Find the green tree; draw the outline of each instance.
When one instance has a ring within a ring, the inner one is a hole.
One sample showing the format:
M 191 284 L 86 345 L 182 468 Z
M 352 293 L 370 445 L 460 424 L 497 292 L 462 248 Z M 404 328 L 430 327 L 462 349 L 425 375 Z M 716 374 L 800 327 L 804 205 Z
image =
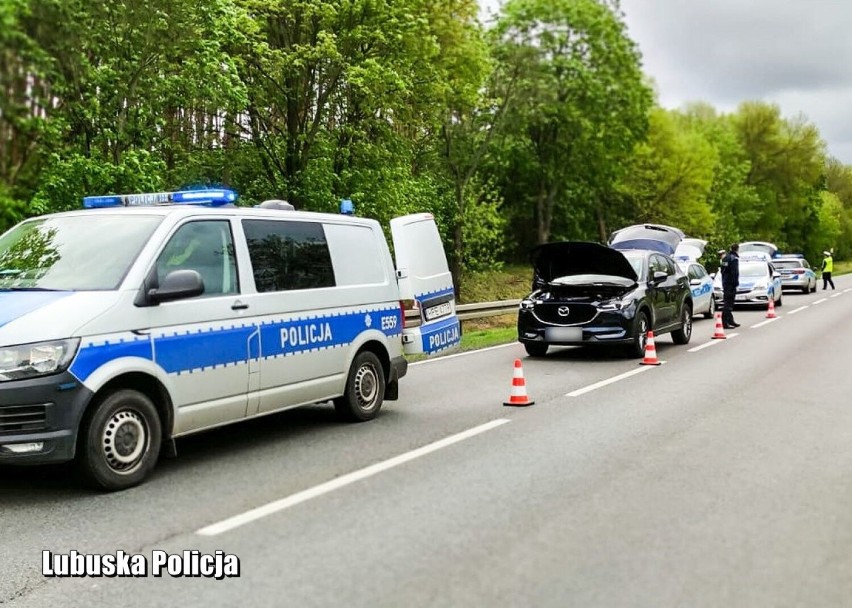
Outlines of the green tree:
M 690 127 L 687 121 L 678 121 L 678 114 L 660 109 L 651 111 L 649 135 L 646 141 L 638 145 L 618 189 L 627 199 L 634 212 L 634 219 L 638 222 L 662 223 L 676 226 L 684 230 L 687 234 L 706 237 L 713 233 L 715 218 L 709 203 L 709 195 L 719 157 L 715 149 L 700 132 Z
M 593 0 L 509 0 L 496 26 L 498 60 L 515 68 L 506 72 L 523 74 L 517 86 L 519 103 L 510 108 L 508 121 L 517 130 L 510 148 L 524 159 L 514 161 L 513 166 L 531 171 L 521 179 L 532 187 L 530 196 L 535 224 L 534 243 L 548 241 L 556 226 L 559 231 L 570 230 L 571 216 L 582 216 L 586 233 L 591 227 L 587 218 L 603 218 L 604 194 L 610 190 L 634 144 L 644 136 L 652 93 L 642 77 L 639 54 L 634 44 L 627 36 L 622 16 L 611 3 Z

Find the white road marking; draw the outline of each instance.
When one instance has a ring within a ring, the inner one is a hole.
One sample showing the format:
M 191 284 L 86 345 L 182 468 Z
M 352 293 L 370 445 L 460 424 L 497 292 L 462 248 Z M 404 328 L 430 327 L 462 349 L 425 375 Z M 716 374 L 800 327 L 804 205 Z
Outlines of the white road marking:
M 467 351 L 450 355 L 440 356 L 416 362 L 410 363 L 409 367 L 430 363 L 438 362 L 463 356 L 471 355 L 507 347 L 512 346 L 520 346 L 519 342 L 516 341 L 505 344 L 475 350 Z
M 817 305 L 827 301 L 827 298 L 822 298 L 822 299 L 815 301 L 811 304 L 816 305 Z
M 487 423 L 464 431 L 384 461 L 353 472 L 316 486 L 210 525 L 198 530 L 196 534 L 203 536 L 216 536 L 294 506 L 318 497 L 431 453 L 508 423 L 510 419 L 497 419 Z
M 829 297 L 831 298 L 835 298 L 843 295 L 843 292 L 839 292 L 839 293 L 834 294 Z
M 766 325 L 776 321 L 780 319 L 782 317 L 777 317 L 773 318 L 767 319 L 766 320 L 751 326 L 751 328 L 759 328 Z
M 787 312 L 787 315 L 792 315 L 802 311 L 808 308 L 808 305 L 805 305 L 791 311 Z
M 852 291 L 852 288 L 846 288 L 848 289 L 844 289 L 843 292 L 844 293 L 851 291 Z
M 635 369 L 610 378 L 576 390 L 566 394 L 565 397 L 576 397 L 587 393 L 611 384 L 654 368 L 659 366 L 642 366 Z
M 725 340 L 719 339 L 711 339 L 711 340 L 698 346 L 691 348 L 686 352 L 697 352 L 712 345 L 721 343 Z M 733 338 L 739 335 L 738 333 L 733 333 L 731 334 L 727 334 L 726 338 L 729 339 Z

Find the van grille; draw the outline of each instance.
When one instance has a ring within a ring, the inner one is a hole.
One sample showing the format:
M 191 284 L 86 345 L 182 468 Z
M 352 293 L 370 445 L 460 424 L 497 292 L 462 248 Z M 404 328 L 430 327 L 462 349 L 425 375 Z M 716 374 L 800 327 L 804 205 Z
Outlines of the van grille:
M 39 431 L 45 430 L 47 426 L 47 404 L 39 405 L 11 406 L 0 406 L 0 434 L 14 434 L 22 432 Z

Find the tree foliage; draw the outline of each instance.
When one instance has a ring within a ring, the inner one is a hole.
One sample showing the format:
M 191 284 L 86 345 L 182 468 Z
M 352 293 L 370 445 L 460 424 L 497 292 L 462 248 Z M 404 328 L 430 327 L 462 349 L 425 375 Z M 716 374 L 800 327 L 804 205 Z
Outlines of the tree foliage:
M 340 198 L 353 199 L 357 213 L 383 221 L 408 212 L 428 211 L 436 215 L 458 286 L 467 271 L 494 269 L 504 262 L 523 259 L 530 245 L 554 239 L 605 240 L 610 231 L 634 222 L 668 222 L 720 246 L 742 239 L 769 240 L 812 257 L 833 246 L 839 258 L 852 255 L 852 168 L 827 157 L 820 133 L 803 117 L 784 117 L 775 105 L 750 100 L 726 115 L 703 103 L 668 111 L 656 106 L 636 47 L 627 34 L 619 3 L 612 0 L 508 0 L 490 29 L 479 23 L 477 0 L 150 0 L 144 3 L 78 0 L 3 0 L 0 13 L 0 231 L 31 215 L 76 208 L 83 195 L 211 185 L 233 186 L 247 205 L 268 198 L 287 198 L 302 209 L 335 213 Z

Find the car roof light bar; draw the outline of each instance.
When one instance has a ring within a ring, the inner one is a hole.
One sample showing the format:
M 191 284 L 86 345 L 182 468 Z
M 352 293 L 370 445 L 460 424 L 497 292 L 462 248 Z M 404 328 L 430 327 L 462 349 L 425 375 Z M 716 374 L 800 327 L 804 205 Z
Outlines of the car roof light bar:
M 184 204 L 215 207 L 234 203 L 238 197 L 234 191 L 226 189 L 206 189 L 169 192 L 145 193 L 83 197 L 83 207 L 87 209 L 121 207 L 136 207 Z

